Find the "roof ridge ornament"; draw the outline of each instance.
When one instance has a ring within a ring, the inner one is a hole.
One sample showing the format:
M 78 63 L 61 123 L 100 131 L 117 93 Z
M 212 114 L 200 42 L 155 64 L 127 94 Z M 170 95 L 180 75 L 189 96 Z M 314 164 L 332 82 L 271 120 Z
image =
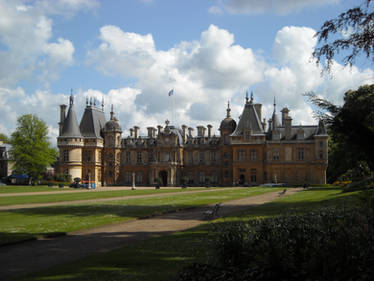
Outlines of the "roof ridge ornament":
M 227 104 L 227 110 L 226 108 L 227 114 L 227 118 L 230 118 L 231 116 L 230 112 L 231 112 L 230 104 L 229 100 Z
M 251 94 L 250 103 L 252 104 L 254 100 L 253 94 L 253 90 L 251 90 Z
M 249 102 L 248 93 L 248 91 L 246 91 L 246 95 L 245 100 L 246 98 L 246 104 L 250 103 Z
M 111 120 L 113 120 L 114 117 L 113 104 L 111 106 L 110 119 Z
M 74 102 L 73 91 L 73 89 L 71 89 L 70 100 L 70 106 L 72 106 Z

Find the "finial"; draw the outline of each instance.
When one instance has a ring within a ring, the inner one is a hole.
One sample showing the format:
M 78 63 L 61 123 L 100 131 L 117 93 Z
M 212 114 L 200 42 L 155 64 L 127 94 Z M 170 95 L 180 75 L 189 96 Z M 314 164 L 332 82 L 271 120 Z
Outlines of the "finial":
M 73 91 L 71 88 L 70 102 L 70 106 L 73 105 L 74 99 L 72 92 Z
M 96 101 L 97 101 L 95 96 L 93 100 L 93 105 L 96 106 Z
M 102 96 L 102 102 L 101 103 L 102 109 L 104 112 L 104 96 Z
M 227 107 L 227 118 L 230 118 L 231 117 L 230 112 L 231 112 L 230 105 L 229 101 L 228 100 Z
M 246 102 L 247 104 L 249 99 L 248 96 L 248 91 L 246 91 Z
M 253 91 L 251 91 L 251 97 L 250 101 L 252 104 L 254 100 L 253 95 Z
M 92 106 L 92 97 L 90 97 L 90 101 L 89 102 L 90 106 Z
M 165 121 L 166 126 L 168 126 L 170 122 L 168 119 Z
M 113 107 L 113 103 L 111 106 L 110 119 L 111 120 L 113 120 L 114 114 Z
M 86 106 L 88 106 L 88 97 L 86 97 Z

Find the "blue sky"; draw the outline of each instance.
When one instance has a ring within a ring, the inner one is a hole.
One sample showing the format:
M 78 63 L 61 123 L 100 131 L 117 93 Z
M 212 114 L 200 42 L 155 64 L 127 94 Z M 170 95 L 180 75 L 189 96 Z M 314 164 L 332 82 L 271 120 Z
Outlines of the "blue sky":
M 17 116 L 28 113 L 34 113 L 47 122 L 53 142 L 58 133 L 59 104 L 65 103 L 72 87 L 76 96 L 78 118 L 80 118 L 86 97 L 105 98 L 107 114 L 112 103 L 126 135 L 130 126 L 139 125 L 145 134 L 146 126 L 156 126 L 171 118 L 171 102 L 166 93 L 172 88 L 176 89 L 174 97 L 176 116 L 172 123 L 192 126 L 212 124 L 217 135 L 219 123 L 224 117 L 227 100 L 231 101 L 233 117 L 237 119 L 241 113 L 246 90 L 254 90 L 256 101 L 263 103 L 264 117 L 269 118 L 273 109 L 272 100 L 276 96 L 279 111 L 283 106 L 289 106 L 295 124 L 317 123 L 311 116 L 312 110 L 301 95 L 306 91 L 315 91 L 323 96 L 336 102 L 341 102 L 345 91 L 366 83 L 372 83 L 374 79 L 371 63 L 361 59 L 352 69 L 343 68 L 338 60 L 333 70 L 332 77 L 321 77 L 320 68 L 310 59 L 317 42 L 314 34 L 325 21 L 360 3 L 352 0 L 188 0 L 104 0 L 33 0 L 0 0 L 0 58 L 3 62 L 0 67 L 0 131 L 9 134 L 15 129 Z

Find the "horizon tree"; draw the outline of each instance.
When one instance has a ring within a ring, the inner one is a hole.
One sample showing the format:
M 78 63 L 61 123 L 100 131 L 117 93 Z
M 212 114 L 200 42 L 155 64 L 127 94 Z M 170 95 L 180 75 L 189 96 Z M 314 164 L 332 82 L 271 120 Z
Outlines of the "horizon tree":
M 10 154 L 15 163 L 14 169 L 27 173 L 33 181 L 40 179 L 41 175 L 46 169 L 47 166 L 53 164 L 57 158 L 57 150 L 51 147 L 48 137 L 48 128 L 44 121 L 40 119 L 35 115 L 30 114 L 20 116 L 17 120 L 17 128 L 11 135 L 9 142 L 11 145 Z

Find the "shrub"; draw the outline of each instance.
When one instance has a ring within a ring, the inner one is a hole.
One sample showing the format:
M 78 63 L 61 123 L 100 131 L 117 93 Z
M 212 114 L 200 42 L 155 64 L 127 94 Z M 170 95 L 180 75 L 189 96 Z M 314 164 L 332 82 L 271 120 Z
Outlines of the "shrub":
M 212 264 L 202 265 L 193 265 L 183 271 L 180 275 L 180 281 L 235 280 L 269 281 L 274 280 L 316 280 L 371 280 L 374 273 L 374 224 L 374 214 L 373 209 L 365 208 L 348 210 L 330 209 L 325 209 L 301 215 L 284 216 L 268 219 L 259 219 L 247 222 L 224 223 L 215 230 L 219 233 L 214 245 L 216 259 Z

